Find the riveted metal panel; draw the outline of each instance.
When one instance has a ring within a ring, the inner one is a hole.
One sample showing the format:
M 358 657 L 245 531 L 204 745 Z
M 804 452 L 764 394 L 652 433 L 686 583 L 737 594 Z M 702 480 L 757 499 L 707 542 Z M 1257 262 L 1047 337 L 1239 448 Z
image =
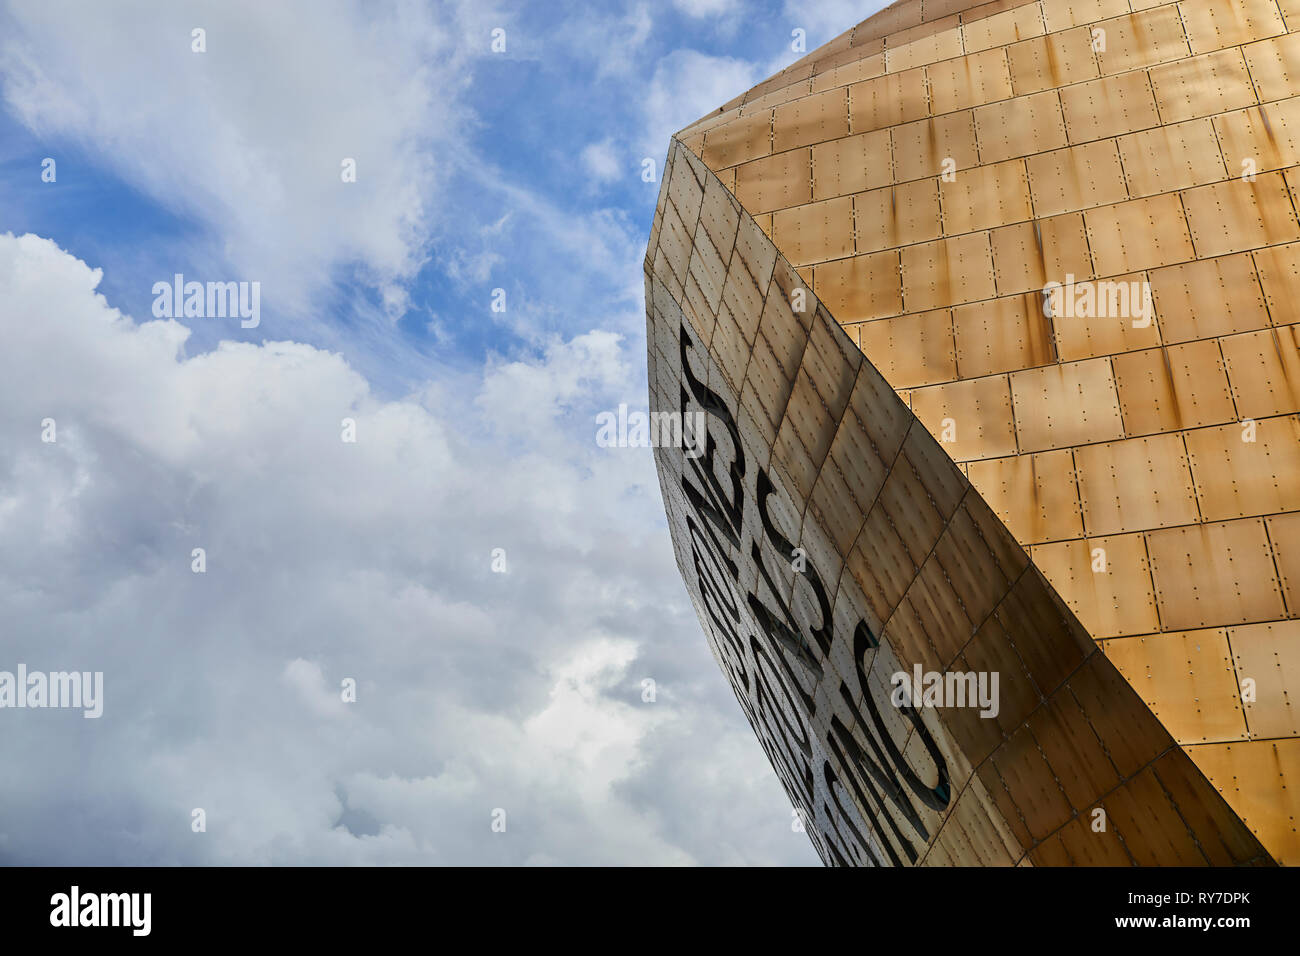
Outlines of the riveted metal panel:
M 1007 52 L 1013 87 L 1016 95 L 1024 95 L 1057 88 L 1064 85 L 1099 76 L 1099 67 L 1092 49 L 1092 36 L 1085 26 L 1044 36 L 1037 36 L 1009 46 Z
M 936 22 L 934 26 L 942 28 L 936 32 L 908 41 L 904 38 L 900 45 L 895 45 L 892 36 L 886 43 L 885 55 L 887 72 L 894 73 L 937 61 L 959 56 L 963 53 L 957 17 L 953 16 L 945 21 Z
M 1241 50 L 1235 48 L 1149 68 L 1150 79 L 1163 122 L 1170 123 L 1246 107 L 1257 101 Z
M 1300 320 L 1300 244 L 1289 244 L 1256 251 L 1252 254 L 1260 284 L 1264 294 L 1272 324 L 1279 327 L 1294 324 Z M 1241 324 L 1234 327 L 1238 331 L 1252 329 L 1253 325 Z
M 1185 629 L 1279 619 L 1285 614 L 1280 590 L 1262 519 L 1248 519 L 1150 531 L 1146 535 L 1162 625 L 1167 629 Z
M 1153 297 L 1159 317 L 1160 334 L 1166 343 L 1175 343 L 1266 327 L 1269 323 L 1269 312 L 1257 278 L 1254 262 L 1248 252 L 1156 269 L 1149 273 Z
M 1076 486 L 1076 477 L 1072 450 L 1064 450 L 1012 456 L 969 463 L 969 478 L 975 488 L 1020 542 L 1030 544 L 1081 537 L 1083 529 Z
M 883 53 L 852 60 L 846 63 L 830 66 L 824 69 L 818 63 L 818 68 L 811 81 L 812 92 L 819 92 L 837 87 L 844 86 L 883 75 L 885 73 Z M 854 51 L 845 51 L 851 56 Z
M 1052 323 L 1043 313 L 1041 295 L 1031 293 L 958 306 L 953 310 L 957 366 L 963 379 L 1051 364 L 1056 359 L 1052 338 Z
M 1197 499 L 1182 436 L 1176 433 L 1082 446 L 1074 450 L 1079 476 L 1079 491 L 1085 525 L 1091 534 L 1110 534 L 1137 528 L 1158 528 L 1193 523 L 1198 520 Z
M 893 183 L 890 134 L 887 129 L 842 138 L 812 146 L 812 199 L 819 200 L 862 191 Z
M 769 154 L 771 150 L 771 112 L 763 112 L 739 118 L 726 124 L 711 129 L 706 132 L 702 158 L 711 168 L 721 169 Z
M 1188 48 L 1177 6 L 1171 4 L 1154 7 L 1143 12 L 1099 21 L 1090 27 L 1097 42 L 1097 57 L 1103 74 L 1112 74 L 1188 56 Z
M 1204 340 L 1187 344 L 1115 355 L 1110 362 L 1114 370 L 1126 432 L 1132 436 L 1218 424 L 1233 420 L 1235 412 L 1224 367 L 1215 340 Z
M 1006 376 L 991 376 L 916 389 L 912 393 L 912 410 L 955 462 L 1017 454 L 1018 450 L 1011 420 L 1011 400 Z
M 935 239 L 941 234 L 940 209 L 938 186 L 932 178 L 857 194 L 853 199 L 854 218 L 857 232 L 857 252 L 864 253 Z
M 1285 27 L 1282 17 L 1273 0 L 1183 0 L 1176 6 L 1181 13 L 1192 52 L 1197 55 L 1284 33 Z
M 1043 35 L 1044 29 L 1040 6 L 1037 2 L 1024 4 L 969 22 L 964 22 L 962 27 L 965 49 L 971 53 L 1004 46 L 1026 38 Z
M 1252 832 L 1267 839 L 1272 850 L 1278 860 L 1300 860 L 1300 827 L 1288 796 L 1300 788 L 1300 737 L 1280 740 L 1263 740 L 1225 744 L 1210 744 L 1188 748 L 1189 756 L 1229 802 Z
M 1079 287 L 1067 287 L 1060 293 L 1062 300 L 1058 307 L 1063 314 L 1054 316 L 1053 321 L 1058 356 L 1061 361 L 1069 361 L 1142 349 L 1158 344 L 1160 340 L 1160 327 L 1153 303 L 1146 295 L 1147 285 L 1146 273 L 1132 273 L 1086 287 L 1092 295 L 1093 305 L 1084 310 Z
M 1090 23 L 1098 20 L 1122 15 L 1129 12 L 1126 0 L 1041 0 L 1048 32 L 1057 32 L 1081 23 Z
M 1249 67 L 1251 76 L 1259 92 L 1259 101 L 1264 103 L 1300 94 L 1300 34 L 1290 33 L 1279 37 L 1247 44 L 1242 49 Z
M 863 352 L 881 357 L 877 367 L 894 388 L 906 388 L 957 379 L 957 370 L 950 310 L 943 309 L 865 323 L 856 327 Z
M 752 215 L 809 203 L 812 199 L 811 153 L 806 149 L 798 149 L 751 161 L 735 168 L 735 195 L 740 202 Z
M 1071 143 L 1080 143 L 1152 127 L 1160 124 L 1160 117 L 1148 78 L 1144 71 L 1135 71 L 1064 87 L 1059 90 L 1064 119 Z
M 848 135 L 848 88 L 840 88 L 805 96 L 775 108 L 773 123 L 773 152 L 779 152 L 839 138 Z
M 777 211 L 773 215 L 773 240 L 795 266 L 799 266 L 854 255 L 854 242 L 852 222 L 852 197 L 840 197 Z
M 1251 736 L 1257 738 L 1300 737 L 1300 621 L 1282 621 L 1234 627 L 1228 631 L 1237 672 L 1241 680 L 1251 679 L 1254 683 L 1253 694 L 1247 697 L 1245 708 Z
M 974 127 L 970 110 L 929 118 L 892 128 L 892 150 L 895 181 L 902 182 L 923 177 L 938 176 L 945 171 L 945 160 L 950 160 L 949 167 L 959 173 L 978 164 L 978 157 Z
M 931 95 L 931 112 L 937 115 L 1008 98 L 1013 95 L 1005 50 L 999 48 L 930 64 L 925 68 Z
M 1220 343 L 1238 416 L 1242 418 L 1258 418 L 1300 411 L 1300 326 L 1290 325 L 1222 338 Z
M 1028 157 L 1026 163 L 1035 212 L 1040 218 L 1119 202 L 1130 198 L 1115 140 L 1104 140 L 1097 142 L 1048 152 Z
M 1122 136 L 1117 140 L 1131 197 L 1137 198 L 1208 183 L 1215 183 L 1225 178 L 1226 172 L 1212 121 L 1208 117 Z
M 901 250 L 901 266 L 903 282 L 903 300 L 906 311 L 921 311 L 991 297 L 995 294 L 992 265 L 988 233 L 975 233 L 906 247 Z
M 1205 520 L 1219 520 L 1300 510 L 1300 484 L 1293 479 L 1300 469 L 1300 420 L 1295 415 L 1261 420 L 1251 436 L 1236 423 L 1212 428 L 1190 430 L 1185 435 L 1202 515 Z M 1253 437 L 1254 441 L 1243 441 L 1244 437 Z
M 1246 739 L 1246 726 L 1226 629 L 1218 628 L 1112 639 L 1103 643 L 1104 652 L 1147 703 L 1178 742 L 1183 744 Z
M 1289 99 L 1223 114 L 1212 118 L 1229 172 L 1233 176 L 1279 169 L 1300 163 L 1300 100 Z
M 955 235 L 1027 220 L 1034 217 L 1024 160 L 1012 160 L 1002 163 L 986 165 L 956 173 L 952 180 L 939 182 L 943 203 L 943 230 L 946 235 Z
M 815 282 L 822 290 L 821 299 L 834 316 L 842 323 L 897 315 L 903 311 L 898 250 L 880 252 L 817 265 L 814 269 Z
M 974 118 L 979 140 L 982 162 L 994 162 L 1053 149 L 1067 145 L 1066 129 L 1057 92 L 1053 90 L 1012 99 L 975 108 Z
M 1195 258 L 1195 250 L 1178 194 L 1166 194 L 1087 210 L 1083 214 L 1097 272 L 1101 276 L 1112 276 L 1188 260 Z
M 1030 548 L 1031 559 L 1095 639 L 1157 631 L 1160 625 L 1145 545 L 1141 534 L 1127 534 L 1036 545 Z
M 1015 408 L 1015 425 L 1021 451 L 1033 451 L 1122 438 L 1123 430 L 1115 384 L 1109 361 L 1104 358 L 1013 372 L 1009 377 Z
M 1028 291 L 1033 289 L 1042 290 L 1048 281 L 1065 282 L 1070 275 L 1078 279 L 1088 279 L 1095 275 L 1082 213 L 1073 213 L 1042 220 L 995 229 L 990 234 L 998 293 L 1003 295 Z
M 849 87 L 850 131 L 854 133 L 866 132 L 907 122 L 928 115 L 928 101 L 923 68 L 918 68 L 900 73 L 894 73 L 853 84 Z
M 1300 237 L 1300 224 L 1290 203 L 1283 177 L 1278 173 L 1266 173 L 1251 181 L 1237 179 L 1187 190 L 1183 194 L 1183 204 L 1198 258 L 1206 258 L 1238 250 L 1294 241 Z

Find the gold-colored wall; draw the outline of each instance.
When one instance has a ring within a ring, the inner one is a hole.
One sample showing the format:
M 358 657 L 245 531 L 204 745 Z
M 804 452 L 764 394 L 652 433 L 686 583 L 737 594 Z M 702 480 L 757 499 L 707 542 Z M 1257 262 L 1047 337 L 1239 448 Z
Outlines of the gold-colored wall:
M 679 134 L 679 140 L 714 172 L 965 474 L 1143 699 L 1279 862 L 1300 862 L 1300 276 L 1300 0 L 1050 0 L 987 4 L 902 0 Z M 1149 283 L 1155 321 L 1044 315 L 1042 289 L 1071 275 L 1077 281 Z

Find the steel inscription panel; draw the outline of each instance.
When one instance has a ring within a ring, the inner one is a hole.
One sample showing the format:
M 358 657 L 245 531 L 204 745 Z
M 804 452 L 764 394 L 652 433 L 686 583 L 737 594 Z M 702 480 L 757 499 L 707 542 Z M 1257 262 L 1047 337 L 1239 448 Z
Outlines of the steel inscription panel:
M 706 415 L 706 438 L 693 446 L 656 448 L 655 455 L 678 563 L 714 654 L 791 799 L 794 826 L 804 826 L 825 863 L 842 865 L 1069 864 L 1231 864 L 1271 862 L 1270 857 L 1106 657 L 951 458 L 856 346 L 755 221 L 698 157 L 674 141 L 667 165 L 646 266 L 651 412 Z M 998 682 L 995 708 L 898 704 L 895 675 L 995 674 Z

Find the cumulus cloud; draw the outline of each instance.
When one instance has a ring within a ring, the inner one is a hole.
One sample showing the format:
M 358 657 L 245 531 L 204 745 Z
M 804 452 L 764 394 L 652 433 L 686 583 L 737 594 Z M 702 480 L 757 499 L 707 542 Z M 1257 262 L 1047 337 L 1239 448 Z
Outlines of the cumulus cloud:
M 677 49 L 657 62 L 644 102 L 644 135 L 642 146 L 645 155 L 662 162 L 673 134 L 757 84 L 764 75 L 760 66 L 752 62 L 732 57 L 710 55 L 691 49 Z
M 607 139 L 599 142 L 589 144 L 582 149 L 581 160 L 588 173 L 601 182 L 611 181 L 627 173 L 615 147 L 611 140 Z
M 137 189 L 207 230 L 210 268 L 234 267 L 240 279 L 263 281 L 266 295 L 283 310 L 303 312 L 340 265 L 358 269 L 379 290 L 394 314 L 406 305 L 401 289 L 427 257 L 432 225 L 464 115 L 457 103 L 474 47 L 458 42 L 466 18 L 459 5 L 427 6 L 402 0 L 373 4 L 350 2 L 298 5 L 238 0 L 162 5 L 144 0 L 76 5 L 77 28 L 69 29 L 67 6 L 35 0 L 13 0 L 0 15 L 0 67 L 6 104 L 28 127 L 80 143 Z M 205 29 L 206 52 L 193 52 L 192 30 Z M 343 161 L 355 161 L 356 183 L 343 183 Z
M 342 356 L 294 342 L 228 343 L 202 355 L 186 355 L 188 329 L 173 320 L 135 322 L 96 293 L 103 275 L 43 238 L 0 236 L 0 515 L 0 584 L 6 627 L 3 668 L 104 671 L 104 716 L 92 721 L 68 711 L 5 711 L 0 761 L 21 771 L 0 776 L 0 861 L 18 863 L 567 863 L 814 862 L 806 836 L 791 831 L 779 785 L 711 660 L 673 565 L 651 462 L 645 451 L 598 448 L 578 422 L 625 395 L 629 356 L 608 332 L 555 341 L 534 361 L 496 362 L 474 380 L 435 380 L 403 400 L 381 400 Z M 492 548 L 505 549 L 507 574 L 492 573 Z M 657 702 L 641 701 L 642 679 L 657 681 Z M 205 810 L 207 832 L 191 832 L 192 809 Z M 206 573 L 192 572 L 192 550 L 206 549 Z M 343 418 L 355 420 L 356 443 L 341 441 Z M 352 678 L 357 702 L 343 703 L 339 688 Z M 491 831 L 496 809 L 506 811 L 506 833 Z M 54 420 L 56 442 L 41 441 L 44 420 Z

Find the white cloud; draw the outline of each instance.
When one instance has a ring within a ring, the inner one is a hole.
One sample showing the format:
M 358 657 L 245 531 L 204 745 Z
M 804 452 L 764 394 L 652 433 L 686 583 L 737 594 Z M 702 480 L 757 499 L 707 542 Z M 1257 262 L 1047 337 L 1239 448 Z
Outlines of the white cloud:
M 738 8 L 738 0 L 673 0 L 673 6 L 680 11 L 694 18 L 700 19 L 725 15 L 735 12 Z
M 405 305 L 400 289 L 426 258 L 433 212 L 463 117 L 456 102 L 466 82 L 467 44 L 457 43 L 462 15 L 455 4 L 430 8 L 410 2 L 289 5 L 242 0 L 214 3 L 161 5 L 144 0 L 77 5 L 77 29 L 68 29 L 66 8 L 36 0 L 13 0 L 0 23 L 0 74 L 8 107 L 31 128 L 81 143 L 136 188 L 208 229 L 210 269 L 234 268 L 242 279 L 263 281 L 265 295 L 281 309 L 302 312 L 338 266 L 356 266 L 396 312 Z M 207 53 L 191 51 L 191 29 L 205 28 Z M 345 185 L 341 173 L 344 159 L 356 160 L 357 182 Z
M 581 158 L 588 173 L 600 182 L 608 182 L 630 172 L 621 161 L 612 141 L 608 139 L 589 144 L 582 149 Z
M 609 332 L 554 341 L 538 360 L 495 363 L 479 379 L 435 380 L 404 400 L 382 401 L 342 357 L 298 343 L 233 344 L 186 358 L 187 329 L 173 321 L 132 322 L 96 294 L 101 275 L 43 238 L 0 235 L 0 535 L 0 596 L 5 618 L 4 666 L 104 671 L 104 717 L 94 721 L 57 711 L 5 711 L 0 763 L 23 771 L 0 776 L 0 861 L 55 863 L 643 863 L 815 861 L 805 835 L 791 833 L 779 785 L 710 657 L 672 561 L 651 461 L 644 451 L 595 448 L 593 410 L 625 397 L 629 357 Z M 508 574 L 490 572 L 491 548 L 507 549 Z M 191 548 L 206 548 L 207 573 L 191 573 Z M 357 443 L 340 441 L 340 419 L 356 419 Z M 658 702 L 641 702 L 641 678 L 657 680 Z M 492 809 L 508 810 L 507 833 L 491 832 Z M 356 679 L 357 703 L 340 702 L 342 679 Z M 190 812 L 205 809 L 207 833 L 190 833 Z M 57 421 L 57 443 L 40 441 L 44 418 Z
M 785 0 L 784 13 L 789 22 L 790 29 L 803 28 L 807 33 L 808 52 L 842 34 L 889 5 L 893 0 L 806 0 Z
M 672 135 L 752 87 L 763 78 L 760 66 L 746 60 L 708 55 L 691 49 L 678 49 L 658 61 L 644 100 L 644 137 L 641 144 L 645 155 L 662 165 Z

